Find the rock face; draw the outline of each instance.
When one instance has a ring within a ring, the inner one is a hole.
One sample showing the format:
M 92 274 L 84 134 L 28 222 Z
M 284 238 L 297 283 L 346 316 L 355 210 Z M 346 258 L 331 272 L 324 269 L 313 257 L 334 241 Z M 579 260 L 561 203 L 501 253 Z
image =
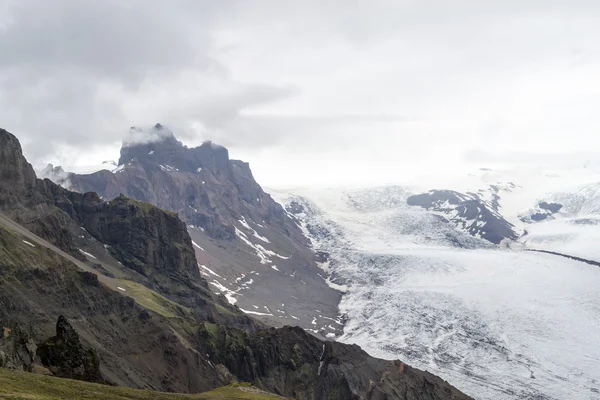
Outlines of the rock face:
M 118 198 L 121 194 L 175 212 L 188 226 L 203 276 L 209 281 L 211 289 L 227 296 L 232 303 L 273 325 L 296 324 L 316 332 L 341 334 L 341 325 L 329 323 L 338 319 L 337 305 L 340 299 L 340 293 L 330 288 L 323 278 L 324 272 L 318 267 L 309 243 L 296 221 L 260 187 L 253 176 L 248 163 L 230 159 L 228 149 L 208 141 L 195 148 L 187 148 L 166 128 L 157 124 L 150 132 L 135 131 L 138 137 L 147 135 L 147 140 L 137 144 L 124 144 L 120 155 L 119 166 L 111 171 L 105 170 L 88 175 L 69 175 L 70 189 L 83 193 L 92 191 L 107 199 Z
M 563 205 L 555 202 L 549 202 L 541 201 L 534 207 L 521 214 L 519 217 L 523 222 L 529 223 L 542 221 L 551 218 L 555 214 L 559 212 L 563 207 Z
M 252 221 L 265 222 L 272 229 L 301 243 L 307 243 L 299 229 L 286 216 L 283 208 L 273 201 L 254 180 L 248 164 L 240 161 L 230 160 L 228 149 L 208 141 L 195 148 L 187 148 L 169 131 L 157 123 L 152 133 L 160 133 L 161 140 L 140 144 L 129 144 L 122 146 L 118 169 L 113 174 L 105 170 L 89 175 L 72 175 L 70 179 L 74 189 L 81 192 L 95 191 L 108 200 L 122 194 L 135 199 L 153 204 L 161 208 L 177 212 L 188 224 L 201 228 L 212 238 L 230 240 L 236 239 L 235 229 L 237 220 L 244 216 Z
M 154 288 L 167 295 L 174 295 L 189 288 L 195 293 L 202 293 L 205 298 L 210 297 L 207 282 L 201 277 L 190 238 L 187 233 L 185 224 L 173 213 L 166 212 L 150 205 L 120 196 L 109 202 L 104 202 L 94 193 L 81 194 L 72 192 L 46 182 L 41 188 L 48 198 L 54 199 L 53 205 L 65 212 L 96 240 L 104 246 L 108 253 L 123 265 L 140 275 Z M 189 293 L 182 298 L 177 296 L 177 301 L 189 303 L 194 296 Z M 177 289 L 174 288 L 173 282 L 178 282 Z
M 22 151 L 21 146 L 17 138 L 1 128 L 0 131 L 0 158 L 2 165 L 0 169 L 0 208 L 5 204 L 17 201 L 23 194 L 31 189 L 36 184 L 36 176 L 33 168 L 22 155 Z
M 37 354 L 40 358 L 43 365 L 51 370 L 55 376 L 101 383 L 104 381 L 100 373 L 99 359 L 95 350 L 91 349 L 86 349 L 82 346 L 79 336 L 73 327 L 69 323 L 65 317 L 61 315 L 58 319 L 56 326 L 56 336 L 47 340 L 37 348 Z
M 417 206 L 442 214 L 459 228 L 467 232 L 472 236 L 479 237 L 495 244 L 500 244 L 504 239 L 514 240 L 518 236 L 512 224 L 505 220 L 498 211 L 499 187 L 492 184 L 490 190 L 491 198 L 486 200 L 481 193 L 461 193 L 449 190 L 432 190 L 426 193 L 414 195 L 407 198 L 408 205 Z
M 273 393 L 300 399 L 436 399 L 440 398 L 455 399 L 466 399 L 466 396 L 447 387 L 442 380 L 430 374 L 416 370 L 398 361 L 394 362 L 379 360 L 370 357 L 357 346 L 340 344 L 335 342 L 323 342 L 298 327 L 266 330 L 250 335 L 232 329 L 208 327 L 200 330 L 197 338 L 199 346 L 210 355 L 212 361 L 221 363 L 243 380 L 254 382 L 268 382 Z
M 324 342 L 298 328 L 268 329 L 207 290 L 207 284 L 195 266 L 191 240 L 175 214 L 122 197 L 106 203 L 93 193 L 81 194 L 67 191 L 48 180 L 31 182 L 24 176 L 5 174 L 19 169 L 7 164 L 14 162 L 22 166 L 21 173 L 27 175 L 27 163 L 18 151 L 10 158 L 0 160 L 0 174 L 23 184 L 17 196 L 5 197 L 0 219 L 0 325 L 7 332 L 21 332 L 18 327 L 29 326 L 27 335 L 5 336 L 0 342 L 0 360 L 4 366 L 30 370 L 36 368 L 37 359 L 53 375 L 168 392 L 200 392 L 240 380 L 248 380 L 263 389 L 309 400 L 368 398 L 379 399 L 468 399 L 447 383 L 424 372 L 409 368 L 401 363 L 374 359 L 355 346 Z M 0 143 L 14 142 L 11 134 L 0 132 Z
M 17 325 L 13 328 L 3 327 L 0 338 L 0 368 L 7 368 L 27 371 L 33 373 L 36 353 L 36 345 L 30 336 L 23 330 L 21 326 Z

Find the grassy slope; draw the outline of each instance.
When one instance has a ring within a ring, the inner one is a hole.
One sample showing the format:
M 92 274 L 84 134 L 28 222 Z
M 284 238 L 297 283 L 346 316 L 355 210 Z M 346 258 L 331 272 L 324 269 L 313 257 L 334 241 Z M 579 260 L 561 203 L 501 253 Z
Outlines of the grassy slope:
M 216 389 L 210 392 L 193 395 L 170 394 L 101 385 L 28 373 L 8 370 L 0 367 L 0 399 L 21 400 L 55 400 L 70 399 L 93 400 L 202 400 L 207 399 L 222 400 L 226 399 L 235 400 L 275 400 L 284 398 L 259 391 L 246 384 L 233 385 Z
M 61 256 L 43 246 L 39 240 L 35 240 L 19 234 L 6 227 L 0 226 L 0 263 L 13 267 L 23 267 L 21 266 L 48 268 L 56 263 L 62 262 Z M 183 314 L 191 312 L 190 310 L 168 299 L 156 292 L 140 284 L 130 280 L 122 279 L 116 279 L 99 276 L 105 284 L 115 290 L 120 287 L 126 290 L 125 292 L 118 291 L 120 294 L 129 296 L 135 300 L 141 306 L 166 318 L 174 318 Z M 35 247 L 28 245 L 24 241 L 34 244 Z

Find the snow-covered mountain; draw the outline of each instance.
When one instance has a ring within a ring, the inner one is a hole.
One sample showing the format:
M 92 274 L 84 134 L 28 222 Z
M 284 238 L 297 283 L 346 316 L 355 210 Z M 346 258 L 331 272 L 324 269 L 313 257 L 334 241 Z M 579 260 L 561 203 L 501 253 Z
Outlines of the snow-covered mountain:
M 600 181 L 600 177 L 591 171 L 569 171 L 562 174 L 537 171 L 500 172 L 485 170 L 457 183 L 392 186 L 379 188 L 270 191 L 299 223 L 319 254 L 331 285 L 345 292 L 339 308 L 347 320 L 341 341 L 359 344 L 371 354 L 390 359 L 399 358 L 444 377 L 476 399 L 600 399 L 600 303 L 600 267 L 554 254 L 527 251 L 543 249 L 600 262 L 600 252 L 594 244 L 600 236 L 600 185 L 588 183 Z M 491 215 L 502 230 L 509 226 L 514 235 L 500 240 L 490 240 L 494 225 L 489 225 Z M 548 215 L 543 219 L 525 218 L 541 211 Z M 463 202 L 470 204 L 477 213 L 471 215 Z M 413 205 L 416 196 L 418 200 L 426 203 Z
M 574 190 L 546 193 L 536 205 L 521 212 L 519 217 L 528 223 L 525 227 L 524 233 L 520 240 L 525 247 L 556 252 L 595 261 L 600 263 L 600 200 L 600 183 L 592 183 L 580 187 Z M 536 218 L 542 222 L 535 222 Z
M 517 235 L 512 224 L 505 220 L 499 212 L 499 194 L 501 190 L 508 191 L 514 188 L 514 184 L 509 183 L 502 187 L 498 185 L 490 185 L 487 189 L 480 189 L 478 193 L 461 193 L 450 190 L 432 190 L 428 192 L 407 197 L 407 205 L 418 206 L 445 216 L 458 227 L 473 236 L 480 237 L 493 243 L 498 244 L 507 239 L 511 240 L 516 239 Z

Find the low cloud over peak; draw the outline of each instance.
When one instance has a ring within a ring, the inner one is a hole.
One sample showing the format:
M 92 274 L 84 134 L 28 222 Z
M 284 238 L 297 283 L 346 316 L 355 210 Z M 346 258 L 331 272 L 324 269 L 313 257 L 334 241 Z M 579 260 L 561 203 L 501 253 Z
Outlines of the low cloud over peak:
M 131 127 L 123 140 L 123 146 L 130 146 L 151 143 L 162 141 L 167 139 L 176 140 L 176 138 L 173 132 L 159 123 L 158 123 L 150 128 Z

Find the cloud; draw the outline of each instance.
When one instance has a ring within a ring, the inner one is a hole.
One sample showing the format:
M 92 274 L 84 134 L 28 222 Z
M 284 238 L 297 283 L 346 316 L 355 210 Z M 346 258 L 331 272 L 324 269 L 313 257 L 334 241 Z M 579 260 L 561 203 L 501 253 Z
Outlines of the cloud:
M 147 73 L 165 73 L 178 70 L 184 65 L 206 70 L 213 68 L 216 61 L 209 56 L 211 38 L 207 32 L 200 31 L 191 36 L 183 14 L 183 10 L 170 6 L 164 2 L 157 2 L 150 8 L 145 2 L 135 1 L 122 2 L 114 0 L 81 2 L 76 0 L 38 1 L 27 0 L 12 3 L 9 21 L 0 41 L 0 51 L 3 55 L 0 65 L 23 68 L 35 76 L 46 71 L 49 76 L 67 65 L 87 75 L 114 80 L 132 86 L 139 85 Z M 210 15 L 211 8 L 207 7 L 203 15 L 196 15 L 200 24 Z
M 150 128 L 132 127 L 129 130 L 123 141 L 123 146 L 129 146 L 137 144 L 144 144 L 156 142 L 166 139 L 175 138 L 174 133 L 169 129 L 163 126 L 159 123 Z
M 421 122 L 397 115 L 363 115 L 359 114 L 351 115 L 328 115 L 262 114 L 240 114 L 206 130 L 205 136 L 228 147 L 234 147 L 246 149 L 291 148 L 298 150 L 312 150 L 327 151 L 333 147 L 356 146 L 369 131 L 370 140 L 390 134 L 388 128 L 395 125 L 410 126 Z
M 68 189 L 71 188 L 70 173 L 65 171 L 59 166 L 55 167 L 51 164 L 48 164 L 45 168 L 36 170 L 36 174 L 38 178 L 43 179 L 48 179 Z
M 596 160 L 598 159 L 598 153 L 594 151 L 556 152 L 539 152 L 523 150 L 517 151 L 491 151 L 484 149 L 471 149 L 464 152 L 463 159 L 467 163 L 475 165 L 502 166 L 547 166 L 562 167 L 566 168 L 575 166 L 580 167 L 592 164 L 596 165 L 600 165 Z
M 39 165 L 49 161 L 69 165 L 114 158 L 122 141 L 129 140 L 129 126 L 149 126 L 157 122 L 169 127 L 186 144 L 195 145 L 209 139 L 227 146 L 234 157 L 248 159 L 263 182 L 285 181 L 287 175 L 308 182 L 319 180 L 364 179 L 426 169 L 435 170 L 466 162 L 464 155 L 469 149 L 548 154 L 573 153 L 600 147 L 597 118 L 600 54 L 596 38 L 600 36 L 600 3 L 589 1 L 536 0 L 491 2 L 468 0 L 449 2 L 441 0 L 356 2 L 307 0 L 294 2 L 222 0 L 174 1 L 108 0 L 5 0 L 0 15 L 0 124 L 23 139 L 26 156 Z M 363 173 L 371 165 L 378 172 Z
M 59 0 L 51 2 L 27 0 L 11 3 L 0 17 L 0 116 L 2 125 L 23 139 L 26 153 L 34 162 L 43 163 L 49 159 L 65 158 L 58 153 L 93 152 L 100 148 L 118 143 L 128 135 L 127 126 L 146 125 L 158 121 L 182 128 L 183 136 L 194 123 L 210 126 L 222 124 L 228 119 L 236 117 L 243 109 L 293 95 L 294 91 L 287 86 L 239 82 L 230 76 L 227 68 L 214 58 L 215 46 L 210 27 L 213 17 L 225 8 L 208 1 L 171 3 L 158 1 L 150 6 L 142 1 L 94 1 Z

